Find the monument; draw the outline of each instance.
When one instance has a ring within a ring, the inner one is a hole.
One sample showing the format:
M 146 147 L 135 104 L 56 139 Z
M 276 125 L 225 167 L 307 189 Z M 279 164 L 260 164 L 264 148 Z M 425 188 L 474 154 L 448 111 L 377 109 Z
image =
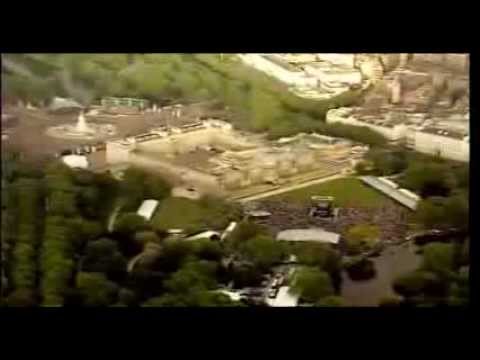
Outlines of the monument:
M 79 115 L 78 115 L 76 124 L 66 124 L 47 128 L 46 134 L 50 136 L 59 138 L 72 139 L 91 140 L 105 138 L 115 134 L 117 129 L 111 124 L 87 124 L 86 118 L 84 112 L 80 111 Z

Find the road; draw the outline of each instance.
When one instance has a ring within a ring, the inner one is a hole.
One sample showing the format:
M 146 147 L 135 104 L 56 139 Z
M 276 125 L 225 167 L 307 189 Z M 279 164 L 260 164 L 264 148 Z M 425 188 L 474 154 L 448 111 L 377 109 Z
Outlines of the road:
M 264 192 L 260 194 L 257 194 L 239 199 L 237 200 L 242 203 L 243 203 L 277 195 L 306 187 L 342 178 L 347 177 L 346 175 L 340 174 L 335 174 L 335 175 L 307 181 L 299 184 L 292 185 L 269 191 Z

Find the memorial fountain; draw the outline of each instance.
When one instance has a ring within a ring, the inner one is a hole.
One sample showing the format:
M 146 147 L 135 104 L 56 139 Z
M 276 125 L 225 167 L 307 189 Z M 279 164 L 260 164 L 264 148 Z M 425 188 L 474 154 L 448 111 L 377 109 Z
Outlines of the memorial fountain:
M 46 132 L 50 136 L 58 138 L 69 139 L 90 140 L 106 138 L 115 134 L 116 130 L 115 126 L 111 124 L 103 124 L 87 123 L 83 110 L 78 116 L 76 124 L 64 124 L 57 126 L 49 127 Z

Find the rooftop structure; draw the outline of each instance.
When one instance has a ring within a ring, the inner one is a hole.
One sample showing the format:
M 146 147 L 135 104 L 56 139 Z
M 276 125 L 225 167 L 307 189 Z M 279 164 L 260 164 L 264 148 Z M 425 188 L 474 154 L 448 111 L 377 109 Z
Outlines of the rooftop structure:
M 276 239 L 280 241 L 303 242 L 314 242 L 332 244 L 338 244 L 340 239 L 340 235 L 336 233 L 326 231 L 320 228 L 312 228 L 310 229 L 291 229 L 282 231 L 278 233 Z
M 141 216 L 147 220 L 147 221 L 151 220 L 152 217 L 159 204 L 159 201 L 151 199 L 149 200 L 145 200 L 141 205 L 137 211 L 137 215 Z

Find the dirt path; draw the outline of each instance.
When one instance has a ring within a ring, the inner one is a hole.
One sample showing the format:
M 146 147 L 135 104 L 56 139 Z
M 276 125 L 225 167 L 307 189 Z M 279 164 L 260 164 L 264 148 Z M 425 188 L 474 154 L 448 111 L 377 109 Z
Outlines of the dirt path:
M 238 199 L 239 202 L 243 203 L 269 197 L 287 192 L 298 189 L 325 182 L 331 181 L 337 179 L 346 177 L 346 175 L 340 174 L 337 174 L 330 176 L 312 180 L 302 183 L 288 186 L 258 194 Z

